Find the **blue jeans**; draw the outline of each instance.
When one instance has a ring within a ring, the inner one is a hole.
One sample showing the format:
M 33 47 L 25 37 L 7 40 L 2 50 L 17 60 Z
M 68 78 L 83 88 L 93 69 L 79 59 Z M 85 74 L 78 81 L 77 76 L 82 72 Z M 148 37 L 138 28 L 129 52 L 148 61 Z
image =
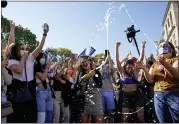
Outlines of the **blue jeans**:
M 50 88 L 46 88 L 46 89 L 42 86 L 40 86 L 36 88 L 36 99 L 37 103 L 38 117 L 37 123 L 45 123 L 43 122 L 52 123 L 53 121 L 52 117 L 53 115 L 53 102 L 52 93 Z
M 179 123 L 179 91 L 174 91 L 176 92 L 155 92 L 154 97 L 154 102 L 156 114 L 160 123 Z
M 102 96 L 103 110 L 111 110 L 115 109 L 114 95 L 113 91 L 102 91 L 101 94 Z

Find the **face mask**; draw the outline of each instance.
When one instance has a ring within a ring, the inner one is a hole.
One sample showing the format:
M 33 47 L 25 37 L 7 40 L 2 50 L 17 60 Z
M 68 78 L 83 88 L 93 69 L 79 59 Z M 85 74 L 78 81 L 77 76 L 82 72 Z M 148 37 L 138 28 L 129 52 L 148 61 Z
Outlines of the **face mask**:
M 25 52 L 24 50 L 20 50 L 20 56 L 23 56 Z
M 134 73 L 134 70 L 133 69 L 129 69 L 126 67 L 125 66 L 125 71 L 130 74 Z
M 150 61 L 149 59 L 148 64 L 149 65 L 151 65 L 149 66 L 153 65 L 153 61 Z
M 160 48 L 159 49 L 159 53 L 160 55 L 163 54 L 171 53 L 172 52 L 171 47 L 167 46 L 165 46 Z
M 61 70 L 59 69 L 58 68 L 57 73 L 60 73 Z
M 46 61 L 45 59 L 40 59 L 40 64 L 43 65 L 47 62 Z

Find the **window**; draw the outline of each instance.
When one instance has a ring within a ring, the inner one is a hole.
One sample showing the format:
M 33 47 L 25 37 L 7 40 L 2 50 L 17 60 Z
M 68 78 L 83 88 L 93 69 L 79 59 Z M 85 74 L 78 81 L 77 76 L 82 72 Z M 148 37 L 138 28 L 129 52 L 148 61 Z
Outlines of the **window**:
M 171 26 L 173 26 L 173 24 L 172 15 L 170 11 L 170 18 Z
M 170 25 L 169 18 L 167 19 L 168 27 L 170 27 Z
M 166 26 L 165 24 L 166 36 L 168 36 L 167 24 Z

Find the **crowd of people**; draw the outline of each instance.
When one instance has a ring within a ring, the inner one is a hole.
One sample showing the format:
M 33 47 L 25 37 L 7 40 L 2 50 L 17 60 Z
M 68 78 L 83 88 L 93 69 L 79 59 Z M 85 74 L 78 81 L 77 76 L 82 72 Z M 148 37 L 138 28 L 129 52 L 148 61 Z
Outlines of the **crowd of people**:
M 133 57 L 130 52 L 123 60 L 119 59 L 120 52 L 121 42 L 116 42 L 116 59 L 117 69 L 115 70 L 113 61 L 109 50 L 106 49 L 105 56 L 97 59 L 86 55 L 82 55 L 77 58 L 73 53 L 70 58 L 64 60 L 60 59 L 56 62 L 53 62 L 43 50 L 42 51 L 50 27 L 45 23 L 43 27 L 43 33 L 41 41 L 33 52 L 29 53 L 29 48 L 28 44 L 19 43 L 15 42 L 15 22 L 10 22 L 11 28 L 7 46 L 2 50 L 1 57 L 1 103 L 2 105 L 8 102 L 11 103 L 13 111 L 8 114 L 2 114 L 1 119 L 2 123 L 86 123 L 127 123 L 132 122 L 149 123 L 153 122 L 168 123 L 179 123 L 179 58 L 176 54 L 175 49 L 172 43 L 165 41 L 160 43 L 159 51 L 159 55 L 156 60 L 152 54 L 147 58 L 145 58 L 145 48 L 146 42 L 142 41 L 141 45 L 140 58 Z

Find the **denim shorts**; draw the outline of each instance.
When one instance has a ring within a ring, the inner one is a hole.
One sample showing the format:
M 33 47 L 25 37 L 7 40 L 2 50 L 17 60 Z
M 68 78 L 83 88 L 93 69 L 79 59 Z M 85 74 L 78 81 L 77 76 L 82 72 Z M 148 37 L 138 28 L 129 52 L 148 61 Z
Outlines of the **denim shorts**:
M 114 95 L 113 91 L 104 91 L 102 92 L 101 93 L 102 96 L 103 110 L 111 110 L 115 109 Z
M 52 93 L 50 88 L 46 88 L 46 90 L 43 86 L 40 86 L 36 87 L 36 94 L 37 108 L 38 112 L 42 112 L 51 111 L 53 110 L 53 102 Z

